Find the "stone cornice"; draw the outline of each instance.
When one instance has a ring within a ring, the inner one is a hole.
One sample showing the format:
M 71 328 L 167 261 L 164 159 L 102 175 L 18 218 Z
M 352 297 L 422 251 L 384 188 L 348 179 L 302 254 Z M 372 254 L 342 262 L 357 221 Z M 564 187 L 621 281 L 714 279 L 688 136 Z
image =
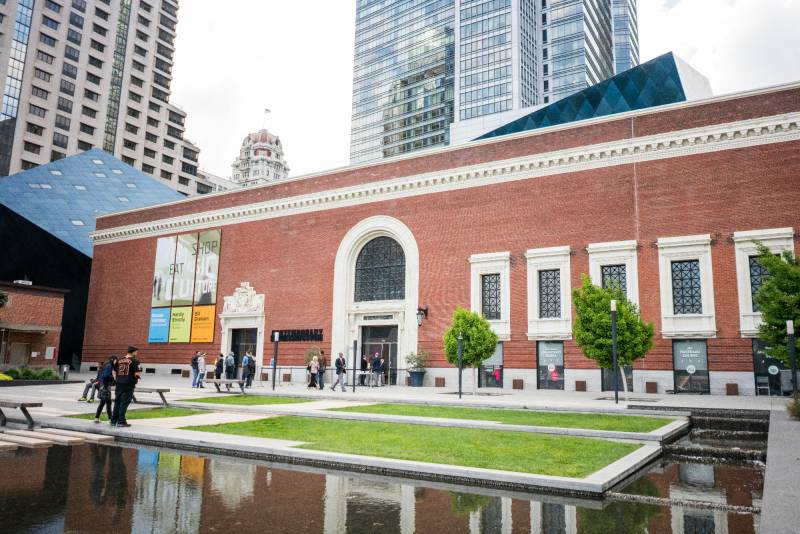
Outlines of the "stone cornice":
M 613 166 L 790 141 L 800 140 L 800 112 L 779 115 L 597 144 L 460 168 L 402 177 L 254 203 L 95 231 L 91 234 L 95 244 L 100 244 L 209 228 L 350 206 L 528 179 Z

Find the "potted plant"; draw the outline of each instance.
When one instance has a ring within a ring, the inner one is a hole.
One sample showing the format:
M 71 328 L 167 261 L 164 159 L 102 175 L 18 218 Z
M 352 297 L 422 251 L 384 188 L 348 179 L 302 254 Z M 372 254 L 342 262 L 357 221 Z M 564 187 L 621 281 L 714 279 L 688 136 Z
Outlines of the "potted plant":
M 417 352 L 411 352 L 406 357 L 406 362 L 410 377 L 410 385 L 413 387 L 422 387 L 427 365 L 430 353 L 424 350 L 420 350 Z

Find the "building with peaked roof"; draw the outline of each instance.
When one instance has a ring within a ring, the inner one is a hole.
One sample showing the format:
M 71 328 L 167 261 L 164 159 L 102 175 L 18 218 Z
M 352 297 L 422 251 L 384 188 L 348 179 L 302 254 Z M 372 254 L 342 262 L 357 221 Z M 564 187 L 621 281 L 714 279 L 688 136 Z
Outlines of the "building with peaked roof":
M 232 176 L 230 180 L 243 187 L 282 180 L 288 176 L 289 168 L 284 159 L 283 148 L 279 137 L 265 129 L 249 134 L 243 139 L 239 155 L 232 164 Z
M 97 216 L 128 209 L 133 209 L 185 198 L 180 194 L 154 178 L 124 163 L 101 149 L 91 150 L 0 179 L 0 246 L 5 258 L 0 264 L 0 280 L 27 279 L 38 285 L 70 290 L 65 296 L 63 329 L 58 352 L 61 363 L 72 363 L 73 358 L 80 355 L 87 295 L 93 252 L 90 234 L 94 230 Z M 132 268 L 136 264 L 136 258 L 130 258 Z

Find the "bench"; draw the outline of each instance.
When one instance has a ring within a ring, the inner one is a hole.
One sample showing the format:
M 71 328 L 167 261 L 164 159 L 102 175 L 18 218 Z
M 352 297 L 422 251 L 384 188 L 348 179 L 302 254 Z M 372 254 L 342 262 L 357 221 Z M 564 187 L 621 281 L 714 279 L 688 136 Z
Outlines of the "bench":
M 233 384 L 238 384 L 240 388 L 242 395 L 246 393 L 244 388 L 245 380 L 241 379 L 210 379 L 203 382 L 208 383 L 212 383 L 216 388 L 218 393 L 222 393 L 220 386 L 225 385 L 228 392 L 230 392 L 230 386 Z
M 28 429 L 34 429 L 34 422 L 27 408 L 42 407 L 42 402 L 21 402 L 0 400 L 0 426 L 6 426 L 7 420 L 1 408 L 15 408 L 20 410 L 27 420 Z
M 164 393 L 170 392 L 170 389 L 166 388 L 157 388 L 137 387 L 134 391 L 134 396 L 133 401 L 138 402 L 135 397 L 135 394 L 140 393 L 157 393 L 160 397 L 164 406 L 168 406 L 168 403 L 164 395 Z

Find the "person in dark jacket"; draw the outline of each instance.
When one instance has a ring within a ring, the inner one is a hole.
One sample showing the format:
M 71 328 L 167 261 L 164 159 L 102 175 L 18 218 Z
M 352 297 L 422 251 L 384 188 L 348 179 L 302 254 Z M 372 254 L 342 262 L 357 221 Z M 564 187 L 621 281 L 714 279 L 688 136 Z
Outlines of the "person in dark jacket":
M 115 366 L 118 360 L 118 356 L 112 355 L 102 368 L 99 380 L 99 389 L 98 396 L 100 401 L 96 411 L 95 423 L 100 423 L 100 417 L 105 406 L 107 414 L 110 421 L 112 417 L 112 408 L 111 389 L 114 384 L 114 379 L 113 375 Z
M 131 346 L 127 349 L 127 354 L 118 360 L 114 367 L 114 379 L 116 383 L 114 407 L 112 412 L 111 425 L 115 427 L 129 427 L 126 418 L 127 409 L 133 398 L 135 387 L 141 375 L 141 369 L 140 364 L 137 358 L 138 348 Z
M 362 354 L 360 364 L 360 368 L 361 374 L 359 377 L 359 385 L 364 387 L 369 364 L 366 354 Z
M 339 352 L 338 356 L 334 363 L 335 363 L 335 370 L 337 377 L 336 381 L 331 388 L 334 392 L 337 385 L 341 383 L 341 389 L 343 393 L 345 391 L 346 379 L 346 361 L 344 357 L 342 352 Z
M 85 387 L 81 396 L 78 400 L 80 401 L 93 402 L 96 393 L 100 387 L 100 380 L 103 370 L 103 365 L 99 365 L 97 370 L 96 377 L 91 379 L 86 383 Z M 91 394 L 87 400 L 87 395 L 91 389 Z
M 220 379 L 222 375 L 223 371 L 224 363 L 224 354 L 220 353 L 215 363 L 215 377 L 216 379 Z
M 373 382 L 372 387 L 377 387 L 381 385 L 381 375 L 382 371 L 381 364 L 381 360 L 380 356 L 378 352 L 376 352 L 373 357 L 371 363 L 372 370 L 373 376 Z
M 327 368 L 327 360 L 324 353 L 324 350 L 320 350 L 319 364 L 319 368 L 317 373 L 318 385 L 320 390 L 324 390 L 324 374 Z

